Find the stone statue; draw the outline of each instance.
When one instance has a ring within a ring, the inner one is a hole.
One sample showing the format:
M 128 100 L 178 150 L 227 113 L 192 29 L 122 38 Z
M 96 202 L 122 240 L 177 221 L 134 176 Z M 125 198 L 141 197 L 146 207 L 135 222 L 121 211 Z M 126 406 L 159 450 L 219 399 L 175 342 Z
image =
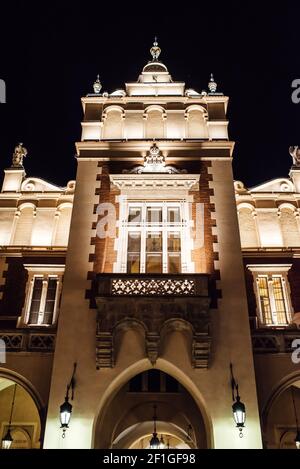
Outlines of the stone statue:
M 300 167 L 300 150 L 299 146 L 293 146 L 289 147 L 289 152 L 293 159 L 293 166 Z
M 23 143 L 20 143 L 15 147 L 12 160 L 12 167 L 23 167 L 23 158 L 26 157 L 27 153 L 27 150 L 24 146 L 23 148 Z

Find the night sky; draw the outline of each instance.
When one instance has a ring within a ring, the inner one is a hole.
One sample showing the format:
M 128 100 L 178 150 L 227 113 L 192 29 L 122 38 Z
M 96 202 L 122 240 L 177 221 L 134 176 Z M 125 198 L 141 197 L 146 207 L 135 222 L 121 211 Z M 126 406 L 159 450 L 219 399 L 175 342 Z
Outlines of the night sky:
M 136 80 L 142 68 L 150 58 L 149 49 L 156 34 L 162 51 L 160 59 L 167 65 L 174 81 L 185 81 L 187 86 L 200 91 L 206 89 L 210 72 L 214 72 L 220 91 L 229 96 L 230 139 L 236 141 L 234 156 L 234 179 L 243 180 L 248 187 L 276 177 L 287 177 L 292 160 L 288 152 L 289 145 L 300 144 L 300 105 L 293 104 L 291 98 L 293 80 L 300 77 L 300 34 L 299 29 L 300 3 L 284 2 L 263 6 L 263 2 L 235 2 L 182 2 L 175 12 L 157 2 L 138 2 L 138 10 L 133 3 L 99 2 L 20 2 L 1 2 L 1 47 L 0 78 L 5 80 L 7 89 L 7 104 L 0 104 L 0 147 L 1 169 L 10 165 L 12 152 L 16 143 L 22 141 L 28 150 L 28 156 L 25 161 L 27 175 L 45 178 L 51 182 L 63 185 L 76 176 L 75 141 L 80 140 L 80 124 L 82 116 L 80 97 L 92 91 L 92 84 L 98 72 L 103 85 L 102 91 L 110 92 L 117 88 L 122 88 L 125 82 Z

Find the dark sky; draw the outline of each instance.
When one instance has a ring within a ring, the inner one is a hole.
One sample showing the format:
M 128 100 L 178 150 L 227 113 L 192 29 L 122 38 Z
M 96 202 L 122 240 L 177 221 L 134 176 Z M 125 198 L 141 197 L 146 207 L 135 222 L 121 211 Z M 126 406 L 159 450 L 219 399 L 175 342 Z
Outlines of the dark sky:
M 25 162 L 28 176 L 38 176 L 61 185 L 76 177 L 75 142 L 80 139 L 80 123 L 82 116 L 80 97 L 91 91 L 96 74 L 100 74 L 104 90 L 110 91 L 123 86 L 124 82 L 136 80 L 143 66 L 150 58 L 148 51 L 156 34 L 162 49 L 161 60 L 165 62 L 174 80 L 184 80 L 188 86 L 200 91 L 207 87 L 208 75 L 213 71 L 220 90 L 229 96 L 230 138 L 236 141 L 234 156 L 235 179 L 243 180 L 249 187 L 274 177 L 287 176 L 292 162 L 287 149 L 292 144 L 300 144 L 300 106 L 291 102 L 291 82 L 300 76 L 300 35 L 299 31 L 300 3 L 284 1 L 279 4 L 263 2 L 182 2 L 175 9 L 162 2 L 139 1 L 137 8 L 133 2 L 61 2 L 1 2 L 1 49 L 0 78 L 7 82 L 7 104 L 0 104 L 0 147 L 1 169 L 10 165 L 12 151 L 17 142 L 22 141 L 29 151 Z

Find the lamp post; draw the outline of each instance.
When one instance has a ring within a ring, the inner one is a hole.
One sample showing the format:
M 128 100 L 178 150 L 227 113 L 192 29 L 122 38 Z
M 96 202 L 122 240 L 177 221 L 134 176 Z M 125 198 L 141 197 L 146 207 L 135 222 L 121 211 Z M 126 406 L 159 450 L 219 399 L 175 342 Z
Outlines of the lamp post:
M 8 429 L 5 435 L 2 439 L 2 449 L 10 449 L 11 445 L 12 445 L 13 439 L 11 433 L 11 425 L 13 412 L 15 400 L 17 383 L 14 386 L 13 398 L 12 403 L 10 416 Z
M 243 429 L 245 426 L 246 415 L 246 411 L 245 404 L 241 401 L 239 393 L 239 388 L 233 374 L 233 366 L 234 365 L 230 364 L 231 379 L 232 395 L 233 402 L 232 409 L 234 420 L 236 424 L 236 426 L 239 430 L 239 435 L 241 439 L 243 436 Z
M 296 449 L 300 449 L 300 432 L 298 418 L 296 408 L 294 394 L 294 390 L 292 385 L 291 387 L 291 391 L 293 404 L 295 417 L 297 431 L 296 436 L 294 442 L 295 440 Z
M 153 407 L 154 411 L 153 420 L 153 428 L 154 426 L 152 437 L 150 441 L 150 448 L 153 449 L 160 449 L 160 441 L 157 435 L 157 430 L 156 426 L 157 416 L 156 411 L 157 407 L 155 404 Z
M 63 403 L 60 407 L 60 420 L 61 426 L 59 427 L 63 430 L 62 437 L 63 438 L 65 438 L 65 433 L 66 431 L 69 427 L 69 423 L 71 418 L 72 410 L 72 406 L 69 401 L 69 394 L 70 388 L 72 392 L 71 396 L 71 400 L 75 399 L 74 398 L 75 376 L 76 369 L 77 365 L 75 362 L 73 368 L 73 373 L 70 381 L 68 385 L 67 386 L 65 399 Z

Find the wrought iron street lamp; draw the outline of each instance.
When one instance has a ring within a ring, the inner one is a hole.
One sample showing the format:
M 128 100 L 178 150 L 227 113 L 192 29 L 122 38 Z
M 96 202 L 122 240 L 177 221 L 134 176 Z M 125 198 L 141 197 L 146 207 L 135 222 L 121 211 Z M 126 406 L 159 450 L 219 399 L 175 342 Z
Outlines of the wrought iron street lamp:
M 13 398 L 12 403 L 10 416 L 8 429 L 5 435 L 2 439 L 2 449 L 10 449 L 11 445 L 12 445 L 13 439 L 11 433 L 11 425 L 15 400 L 17 384 L 15 384 L 14 387 Z
M 239 393 L 239 389 L 238 385 L 235 380 L 233 373 L 233 367 L 230 363 L 231 381 L 232 393 L 233 403 L 232 408 L 234 420 L 236 424 L 236 426 L 239 430 L 239 435 L 241 439 L 243 436 L 243 429 L 245 426 L 246 415 L 246 411 L 245 404 L 241 401 Z
M 64 403 L 60 406 L 60 417 L 61 427 L 63 430 L 63 437 L 65 436 L 64 433 L 69 426 L 72 410 L 72 406 L 69 402 L 69 398 L 67 393 Z
M 63 431 L 62 437 L 65 438 L 65 433 L 66 431 L 69 427 L 69 423 L 71 418 L 72 410 L 72 406 L 69 401 L 69 394 L 70 388 L 72 392 L 71 396 L 71 400 L 75 399 L 74 398 L 75 376 L 76 368 L 77 364 L 75 363 L 74 362 L 73 373 L 71 379 L 68 385 L 67 386 L 65 399 L 64 403 L 60 406 L 60 419 L 61 427 L 60 427 Z
M 238 427 L 240 432 L 240 437 L 242 437 L 243 436 L 242 431 L 245 425 L 245 421 L 246 415 L 245 405 L 240 401 L 240 397 L 237 393 L 236 399 L 236 400 L 232 406 L 233 414 L 237 429 Z M 237 392 L 238 392 L 238 386 L 237 388 Z

